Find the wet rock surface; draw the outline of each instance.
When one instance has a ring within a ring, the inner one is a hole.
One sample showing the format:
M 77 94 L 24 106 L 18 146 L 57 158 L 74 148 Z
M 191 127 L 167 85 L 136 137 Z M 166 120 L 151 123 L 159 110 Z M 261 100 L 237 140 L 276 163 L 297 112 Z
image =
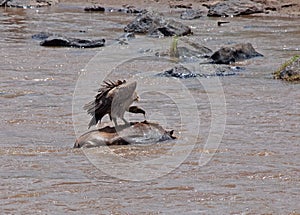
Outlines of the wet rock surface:
M 157 76 L 166 77 L 172 77 L 185 79 L 188 78 L 193 78 L 199 76 L 199 74 L 193 73 L 188 69 L 185 67 L 181 65 L 180 65 L 172 68 L 161 73 L 157 74 Z
M 96 5 L 92 5 L 94 6 L 89 6 L 84 8 L 84 11 L 89 12 L 116 12 L 127 13 L 134 14 L 145 13 L 148 11 L 144 9 L 135 8 L 134 6 L 126 6 L 122 8 L 107 7 Z
M 263 55 L 257 52 L 250 43 L 240 43 L 242 44 L 237 44 L 229 46 L 225 46 L 221 48 L 217 51 L 211 56 L 212 62 L 212 63 L 219 64 L 228 64 L 243 60 L 244 60 L 255 57 L 263 57 Z
M 141 122 L 131 122 L 129 126 L 125 125 L 119 126 L 117 131 L 115 127 L 109 127 L 109 126 L 96 130 L 90 131 L 80 136 L 76 141 L 73 148 L 88 148 L 108 145 L 117 145 L 140 144 L 154 143 L 177 138 L 173 136 L 173 131 L 167 131 L 159 125 L 155 123 L 152 123 L 145 121 Z
M 58 3 L 58 0 L 3 0 L 1 1 L 0 2 L 0 6 L 22 8 L 42 7 L 46 6 L 50 6 L 55 4 Z
M 188 35 L 192 33 L 191 28 L 179 22 L 177 22 L 173 20 L 167 20 L 161 15 L 156 14 L 148 12 L 148 13 L 138 15 L 132 22 L 127 25 L 124 29 L 125 32 L 133 32 L 137 33 L 148 34 L 148 36 L 156 37 L 173 36 L 181 36 Z
M 300 56 L 298 55 L 295 56 L 281 66 L 278 71 L 273 74 L 275 79 L 281 79 L 287 81 L 295 81 L 299 82 L 300 80 Z
M 86 39 L 69 38 L 62 36 L 50 36 L 48 37 L 42 41 L 40 43 L 41 46 L 56 47 L 65 47 L 84 48 L 93 48 L 100 47 L 104 46 L 105 42 L 105 39 L 94 40 Z
M 181 13 L 180 18 L 184 20 L 190 20 L 197 19 L 206 15 L 206 13 L 202 10 L 196 10 L 190 9 L 188 10 L 187 10 Z
M 245 68 L 233 66 L 232 67 L 228 66 L 223 66 L 213 67 L 210 65 L 206 65 L 198 68 L 204 72 L 198 71 L 192 72 L 191 70 L 182 65 L 176 65 L 176 66 L 172 68 L 161 73 L 158 73 L 157 76 L 164 77 L 170 77 L 182 79 L 194 78 L 198 77 L 199 78 L 205 78 L 216 77 L 216 76 L 220 77 L 231 76 L 239 74 L 240 72 L 245 70 Z
M 227 0 L 229 1 L 224 1 L 213 4 L 203 4 L 209 8 L 208 15 L 209 16 L 223 17 L 226 16 L 234 16 L 247 15 L 257 13 L 261 13 L 265 10 L 263 10 L 263 5 L 259 3 L 256 3 L 252 1 L 248 0 L 240 1 L 242 0 Z

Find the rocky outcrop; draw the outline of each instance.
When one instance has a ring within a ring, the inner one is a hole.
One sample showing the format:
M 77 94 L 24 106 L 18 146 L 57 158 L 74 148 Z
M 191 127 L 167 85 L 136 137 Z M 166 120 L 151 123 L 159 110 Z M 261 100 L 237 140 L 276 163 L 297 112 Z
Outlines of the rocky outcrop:
M 288 61 L 286 62 L 274 73 L 273 72 L 274 78 L 289 81 L 300 81 L 300 56 L 298 55 L 297 55 L 293 57 Z
M 1 1 L 0 2 L 0 6 L 10 7 L 25 8 L 30 8 L 39 7 L 50 6 L 55 4 L 58 3 L 58 0 L 3 0 Z
M 167 140 L 175 139 L 176 137 L 173 136 L 173 131 L 167 131 L 159 125 L 155 123 L 152 123 L 145 121 L 141 122 L 131 122 L 130 125 L 126 125 L 118 126 L 118 128 L 108 126 L 97 130 L 90 131 L 80 136 L 76 141 L 73 148 L 88 148 L 101 146 L 120 145 L 137 144 L 141 144 L 154 143 Z
M 181 36 L 188 35 L 192 33 L 191 28 L 179 22 L 177 22 L 173 20 L 166 20 L 163 16 L 156 14 L 148 12 L 148 13 L 138 15 L 132 22 L 127 25 L 124 29 L 125 32 L 133 32 L 137 33 L 148 34 L 148 36 L 156 37 L 173 36 Z
M 223 1 L 212 4 L 205 4 L 203 5 L 209 8 L 208 15 L 208 16 L 212 16 L 221 17 L 247 15 L 257 13 L 262 13 L 264 10 L 262 4 L 256 3 L 252 1 L 248 0 L 230 0 L 226 1 Z
M 243 43 L 241 44 L 237 44 L 220 48 L 220 49 L 211 55 L 212 63 L 219 64 L 228 64 L 247 59 L 255 57 L 262 57 L 263 55 L 257 52 L 250 43 Z

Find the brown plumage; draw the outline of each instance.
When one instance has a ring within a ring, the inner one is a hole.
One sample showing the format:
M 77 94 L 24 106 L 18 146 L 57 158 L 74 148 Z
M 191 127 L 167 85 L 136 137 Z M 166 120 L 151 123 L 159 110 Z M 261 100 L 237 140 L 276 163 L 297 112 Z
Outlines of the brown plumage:
M 119 80 L 115 82 L 109 81 L 105 81 L 101 88 L 97 91 L 100 92 L 95 96 L 95 100 L 92 101 L 85 105 L 84 104 L 84 108 L 92 117 L 88 127 L 95 125 L 99 122 L 101 122 L 101 120 L 107 113 L 111 119 L 114 123 L 117 127 L 117 118 L 121 118 L 126 124 L 128 123 L 124 118 L 125 111 L 135 113 L 141 113 L 145 115 L 145 111 L 140 108 L 136 106 L 130 106 L 133 102 L 138 100 L 138 97 L 135 91 L 137 83 L 135 82 L 128 83 L 124 80 Z

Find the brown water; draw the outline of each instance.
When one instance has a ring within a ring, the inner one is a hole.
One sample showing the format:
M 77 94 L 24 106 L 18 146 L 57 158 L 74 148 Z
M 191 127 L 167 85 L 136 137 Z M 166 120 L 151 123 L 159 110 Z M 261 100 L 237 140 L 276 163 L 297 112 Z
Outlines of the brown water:
M 123 172 L 119 172 L 120 163 L 114 167 L 106 147 L 85 151 L 72 148 L 77 134 L 84 133 L 89 118 L 81 109 L 81 104 L 91 99 L 103 74 L 93 74 L 99 70 L 107 69 L 106 60 L 112 62 L 137 57 L 136 47 L 141 50 L 152 49 L 168 44 L 170 40 L 147 39 L 140 36 L 129 44 L 133 51 L 123 46 L 117 45 L 113 39 L 120 36 L 125 23 L 129 22 L 133 17 L 125 14 L 91 14 L 82 12 L 82 7 L 75 5 L 60 5 L 36 10 L 0 9 L 1 40 L 0 91 L 1 124 L 0 143 L 1 166 L 0 205 L 0 214 L 63 214 L 67 213 L 82 214 L 278 214 L 300 213 L 299 199 L 300 127 L 300 85 L 287 83 L 272 79 L 270 73 L 291 56 L 300 52 L 300 19 L 257 17 L 233 18 L 228 26 L 216 27 L 216 19 L 203 19 L 184 22 L 194 27 L 195 34 L 190 37 L 215 50 L 223 44 L 235 42 L 251 42 L 256 49 L 266 56 L 240 63 L 248 68 L 239 75 L 221 78 L 177 80 L 152 76 L 170 66 L 170 62 L 151 60 L 131 60 L 118 66 L 111 75 L 117 77 L 139 79 L 138 92 L 142 93 L 140 104 L 149 112 L 149 118 L 158 121 L 169 129 L 175 129 L 180 140 L 146 146 L 131 146 L 113 147 L 109 149 L 121 159 L 126 159 Z M 55 32 L 75 37 L 106 38 L 109 46 L 97 49 L 49 48 L 40 47 L 37 40 L 31 40 L 31 35 L 43 31 Z M 215 135 L 220 135 L 225 124 L 225 131 L 218 149 L 205 146 L 211 126 L 217 124 Z M 226 103 L 217 103 L 223 99 L 212 86 L 219 83 L 223 87 Z M 164 156 L 171 153 L 170 160 L 166 159 L 166 164 L 151 162 L 145 166 L 141 164 Z M 200 156 L 212 157 L 206 165 L 199 165 Z M 126 168 L 128 159 L 137 165 L 132 169 Z M 90 83 L 85 85 L 82 81 L 85 76 Z M 171 163 L 174 156 L 179 158 Z M 220 112 L 226 106 L 226 112 Z M 194 149 L 189 153 L 190 145 Z M 132 180 L 121 180 L 128 177 Z M 216 102 L 214 98 L 222 99 Z M 176 151 L 171 150 L 175 145 Z

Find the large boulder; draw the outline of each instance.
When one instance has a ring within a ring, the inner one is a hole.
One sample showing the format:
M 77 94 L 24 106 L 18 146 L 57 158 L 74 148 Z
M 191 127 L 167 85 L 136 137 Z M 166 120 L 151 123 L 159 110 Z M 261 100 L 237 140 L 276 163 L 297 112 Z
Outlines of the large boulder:
M 118 126 L 118 128 L 106 126 L 106 127 L 96 130 L 90 131 L 80 136 L 76 141 L 73 148 L 82 148 L 82 147 L 86 148 L 102 146 L 118 145 L 139 144 L 145 144 L 154 143 L 167 140 L 176 139 L 173 135 L 173 131 L 167 131 L 159 125 L 155 123 L 152 123 L 145 121 L 141 122 L 131 122 L 130 125 L 122 125 Z
M 150 36 L 154 37 L 175 36 L 181 36 L 188 35 L 192 33 L 191 28 L 179 22 L 177 22 L 173 20 L 166 20 L 163 16 L 153 13 L 149 12 L 147 13 L 141 14 L 136 17 L 132 22 L 127 25 L 124 29 L 125 32 L 131 32 L 147 34 Z
M 247 59 L 255 57 L 262 57 L 263 55 L 257 52 L 250 43 L 240 43 L 242 44 L 237 44 L 220 48 L 220 49 L 211 55 L 212 63 L 219 64 L 228 64 Z
M 297 55 L 293 57 L 288 61 L 286 62 L 273 74 L 275 79 L 280 79 L 288 81 L 300 81 L 300 56 L 298 55 Z
M 263 5 L 249 0 L 230 0 L 226 1 L 222 1 L 214 4 L 204 4 L 209 8 L 208 15 L 206 16 L 210 16 L 223 17 L 232 16 L 247 15 L 255 13 L 262 13 L 264 10 Z

